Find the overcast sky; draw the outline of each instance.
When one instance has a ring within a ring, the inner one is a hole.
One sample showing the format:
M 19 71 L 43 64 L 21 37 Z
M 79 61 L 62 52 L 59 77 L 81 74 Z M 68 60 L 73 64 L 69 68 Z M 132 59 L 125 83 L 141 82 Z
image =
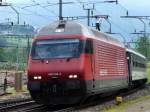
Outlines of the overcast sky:
M 139 20 L 133 19 L 123 19 L 119 17 L 125 15 L 128 9 L 129 15 L 135 15 L 133 16 L 140 15 L 149 16 L 150 14 L 150 0 L 118 0 L 120 4 L 111 3 L 113 4 L 107 3 L 103 3 L 95 4 L 95 7 L 94 14 L 97 15 L 105 14 L 110 16 L 109 20 L 112 24 L 112 32 L 119 33 L 121 33 L 127 40 L 127 41 L 134 37 L 134 35 L 129 35 L 129 33 L 132 33 L 135 29 L 138 31 L 142 31 L 143 29 L 143 25 Z M 40 28 L 45 25 L 53 21 L 58 19 L 58 14 L 59 16 L 58 9 L 58 5 L 54 5 L 50 6 L 52 2 L 53 3 L 56 3 L 60 0 L 3 0 L 4 2 L 11 3 L 14 8 L 20 13 L 20 24 L 23 24 L 24 21 L 28 24 L 32 25 L 37 28 Z M 104 1 L 102 0 L 62 0 L 65 2 L 75 2 L 72 4 L 67 4 L 63 5 L 63 16 L 73 16 L 86 15 L 87 13 L 86 11 L 82 9 L 82 4 L 79 3 L 79 1 L 83 2 L 87 2 Z M 9 21 L 13 21 L 16 22 L 17 18 L 16 14 L 11 8 L 7 7 L 0 7 L 0 23 L 7 22 L 9 17 Z M 102 31 L 106 33 L 109 29 L 109 25 L 104 19 L 102 22 Z M 147 24 L 147 32 L 149 31 L 149 27 L 148 25 L 149 21 L 145 20 Z M 83 20 L 78 20 L 80 21 L 85 24 L 86 24 L 87 20 L 85 19 Z M 95 23 L 95 19 L 91 19 L 91 25 Z M 34 5 L 31 7 L 29 6 Z M 108 1 L 110 0 L 105 0 Z

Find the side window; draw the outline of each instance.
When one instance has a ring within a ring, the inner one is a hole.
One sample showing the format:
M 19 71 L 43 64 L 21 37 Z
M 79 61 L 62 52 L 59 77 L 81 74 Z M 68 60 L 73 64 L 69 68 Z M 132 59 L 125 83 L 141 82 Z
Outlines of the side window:
M 135 66 L 135 62 L 133 60 L 133 66 Z
M 89 53 L 92 54 L 93 52 L 93 41 L 91 40 L 86 40 L 85 45 L 85 53 Z
M 133 61 L 133 67 L 146 68 L 146 65 L 135 61 Z

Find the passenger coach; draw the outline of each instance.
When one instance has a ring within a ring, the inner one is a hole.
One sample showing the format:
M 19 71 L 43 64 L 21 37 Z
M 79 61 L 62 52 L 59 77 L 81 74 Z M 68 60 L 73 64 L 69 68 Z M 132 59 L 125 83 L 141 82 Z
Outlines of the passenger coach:
M 126 49 L 128 63 L 129 81 L 129 86 L 138 86 L 143 84 L 146 83 L 147 79 L 146 68 L 146 57 L 143 55 L 139 53 L 134 51 L 135 50 L 130 49 Z

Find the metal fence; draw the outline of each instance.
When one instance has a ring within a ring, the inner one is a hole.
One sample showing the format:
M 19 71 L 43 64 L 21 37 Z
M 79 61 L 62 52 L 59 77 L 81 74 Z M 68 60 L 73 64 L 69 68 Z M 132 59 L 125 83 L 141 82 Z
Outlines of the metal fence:
M 15 69 L 20 70 L 24 70 L 26 68 L 27 62 L 28 57 L 30 50 L 32 39 L 33 36 L 31 35 L 0 35 L 0 69 L 13 70 Z

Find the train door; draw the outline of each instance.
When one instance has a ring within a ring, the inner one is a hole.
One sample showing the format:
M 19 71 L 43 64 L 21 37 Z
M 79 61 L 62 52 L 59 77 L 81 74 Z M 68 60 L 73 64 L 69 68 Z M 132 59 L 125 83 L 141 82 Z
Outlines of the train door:
M 132 57 L 131 53 L 127 52 L 126 53 L 127 58 L 128 70 L 128 85 L 131 86 L 132 84 Z
M 95 88 L 95 84 L 94 71 L 94 58 L 93 51 L 94 53 L 93 45 L 93 41 L 88 39 L 87 41 L 86 39 L 85 52 L 88 53 L 90 57 L 89 58 L 91 63 L 90 64 L 89 70 L 90 68 L 91 70 L 92 80 L 91 80 L 89 85 L 89 89 L 92 90 Z
M 99 61 L 101 57 L 100 57 L 99 53 L 100 54 L 101 47 L 101 43 L 98 42 L 100 41 L 94 40 L 93 43 L 93 64 L 92 62 L 93 66 L 93 85 L 94 83 L 93 87 L 94 85 L 93 89 L 98 90 L 101 88 L 102 88 L 103 84 L 101 83 L 103 83 L 100 79 L 99 70 L 100 72 L 100 66 L 98 65 L 100 65 Z

